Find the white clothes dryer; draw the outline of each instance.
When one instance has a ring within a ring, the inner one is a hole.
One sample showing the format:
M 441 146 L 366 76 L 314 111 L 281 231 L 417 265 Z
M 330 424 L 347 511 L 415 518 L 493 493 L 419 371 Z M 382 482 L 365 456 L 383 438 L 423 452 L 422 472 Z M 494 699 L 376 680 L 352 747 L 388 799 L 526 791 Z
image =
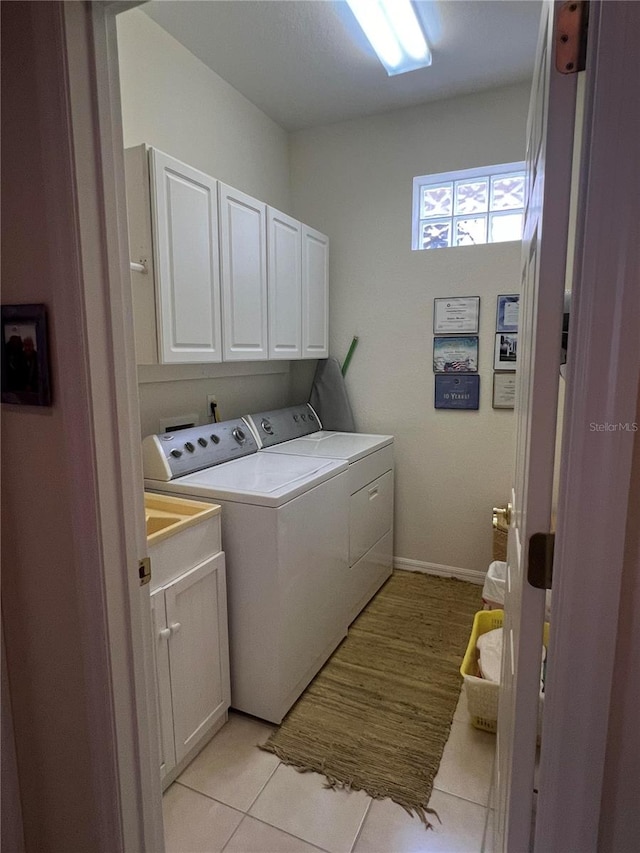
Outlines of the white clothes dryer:
M 393 525 L 394 477 L 393 436 L 329 431 L 322 430 L 319 418 L 309 403 L 298 406 L 250 415 L 245 417 L 264 453 L 279 456 L 291 455 L 307 458 L 345 460 L 348 464 L 349 539 L 348 552 L 348 565 L 345 601 L 347 622 L 351 622 L 390 575 L 393 561 Z
M 343 605 L 348 542 L 348 510 L 347 461 L 257 453 L 256 439 L 241 419 L 146 437 L 143 442 L 145 489 L 214 502 L 221 506 L 222 542 L 226 555 L 229 616 L 229 635 L 232 707 L 278 724 L 345 635 L 347 628 Z

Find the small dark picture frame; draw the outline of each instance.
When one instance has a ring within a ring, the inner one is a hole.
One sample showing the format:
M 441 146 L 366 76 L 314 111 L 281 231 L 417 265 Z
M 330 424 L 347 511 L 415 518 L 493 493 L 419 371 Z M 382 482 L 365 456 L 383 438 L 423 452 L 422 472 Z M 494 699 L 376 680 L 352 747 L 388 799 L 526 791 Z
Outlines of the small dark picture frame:
M 51 394 L 46 307 L 42 304 L 30 304 L 28 305 L 1 305 L 3 356 L 2 357 L 1 402 L 17 405 L 51 406 Z

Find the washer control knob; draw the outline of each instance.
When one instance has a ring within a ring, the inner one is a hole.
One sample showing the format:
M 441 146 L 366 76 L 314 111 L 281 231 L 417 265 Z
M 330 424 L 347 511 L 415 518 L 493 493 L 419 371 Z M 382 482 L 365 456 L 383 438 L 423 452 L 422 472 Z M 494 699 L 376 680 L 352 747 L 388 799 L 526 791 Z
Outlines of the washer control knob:
M 299 420 L 299 416 L 298 414 L 294 414 L 293 417 L 295 423 L 296 421 L 296 424 Z
M 199 439 L 198 437 L 198 443 L 200 446 L 205 447 L 207 446 L 207 441 L 204 437 L 200 437 Z
M 263 418 L 261 422 L 261 426 L 264 431 L 270 435 L 274 434 L 273 433 L 273 427 L 271 423 L 268 419 L 264 418 Z
M 170 451 L 170 455 L 176 459 L 181 457 L 183 452 L 177 449 L 174 449 Z
M 185 448 L 189 453 L 193 453 L 195 449 L 194 443 L 190 442 L 186 442 L 184 446 L 185 446 Z
M 246 440 L 246 436 L 244 432 L 241 428 L 237 427 L 232 430 L 232 435 L 236 441 L 240 444 L 244 444 Z
M 211 434 L 210 438 L 212 442 L 212 443 L 217 445 L 220 441 L 220 437 L 216 434 Z
M 301 416 L 302 420 L 305 421 L 307 420 L 307 417 L 305 413 L 302 413 Z

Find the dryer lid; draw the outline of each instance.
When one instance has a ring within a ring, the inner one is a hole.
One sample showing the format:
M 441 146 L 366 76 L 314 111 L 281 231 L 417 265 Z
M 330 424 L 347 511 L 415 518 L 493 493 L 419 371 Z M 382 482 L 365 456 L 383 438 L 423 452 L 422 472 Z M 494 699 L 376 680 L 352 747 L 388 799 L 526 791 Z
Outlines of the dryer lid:
M 352 463 L 384 447 L 393 443 L 394 439 L 392 435 L 382 435 L 358 433 L 349 433 L 325 431 L 319 431 L 310 435 L 268 448 L 265 452 L 324 458 L 344 459 Z

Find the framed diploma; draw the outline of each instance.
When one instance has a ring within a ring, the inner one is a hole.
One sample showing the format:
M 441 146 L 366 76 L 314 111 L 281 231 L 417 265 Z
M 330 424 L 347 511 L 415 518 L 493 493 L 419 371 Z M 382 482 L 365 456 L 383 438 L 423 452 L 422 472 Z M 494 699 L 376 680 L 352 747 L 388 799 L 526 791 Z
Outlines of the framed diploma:
M 496 332 L 515 333 L 518 331 L 519 314 L 519 294 L 511 294 L 509 295 L 498 295 L 497 300 Z
M 493 380 L 493 396 L 492 405 L 494 409 L 514 409 L 515 402 L 516 380 L 516 373 L 494 373 Z
M 479 319 L 480 297 L 458 297 L 454 298 L 434 298 L 434 313 L 433 328 L 434 334 L 479 333 Z
M 479 398 L 480 378 L 478 374 L 473 375 L 435 375 L 435 409 L 479 410 Z
M 434 337 L 433 358 L 433 369 L 435 373 L 473 373 L 478 371 L 478 336 L 449 336 L 445 337 Z
M 518 334 L 504 334 L 498 333 L 495 340 L 494 363 L 494 369 L 506 371 L 510 370 L 515 371 L 517 367 L 517 350 Z

